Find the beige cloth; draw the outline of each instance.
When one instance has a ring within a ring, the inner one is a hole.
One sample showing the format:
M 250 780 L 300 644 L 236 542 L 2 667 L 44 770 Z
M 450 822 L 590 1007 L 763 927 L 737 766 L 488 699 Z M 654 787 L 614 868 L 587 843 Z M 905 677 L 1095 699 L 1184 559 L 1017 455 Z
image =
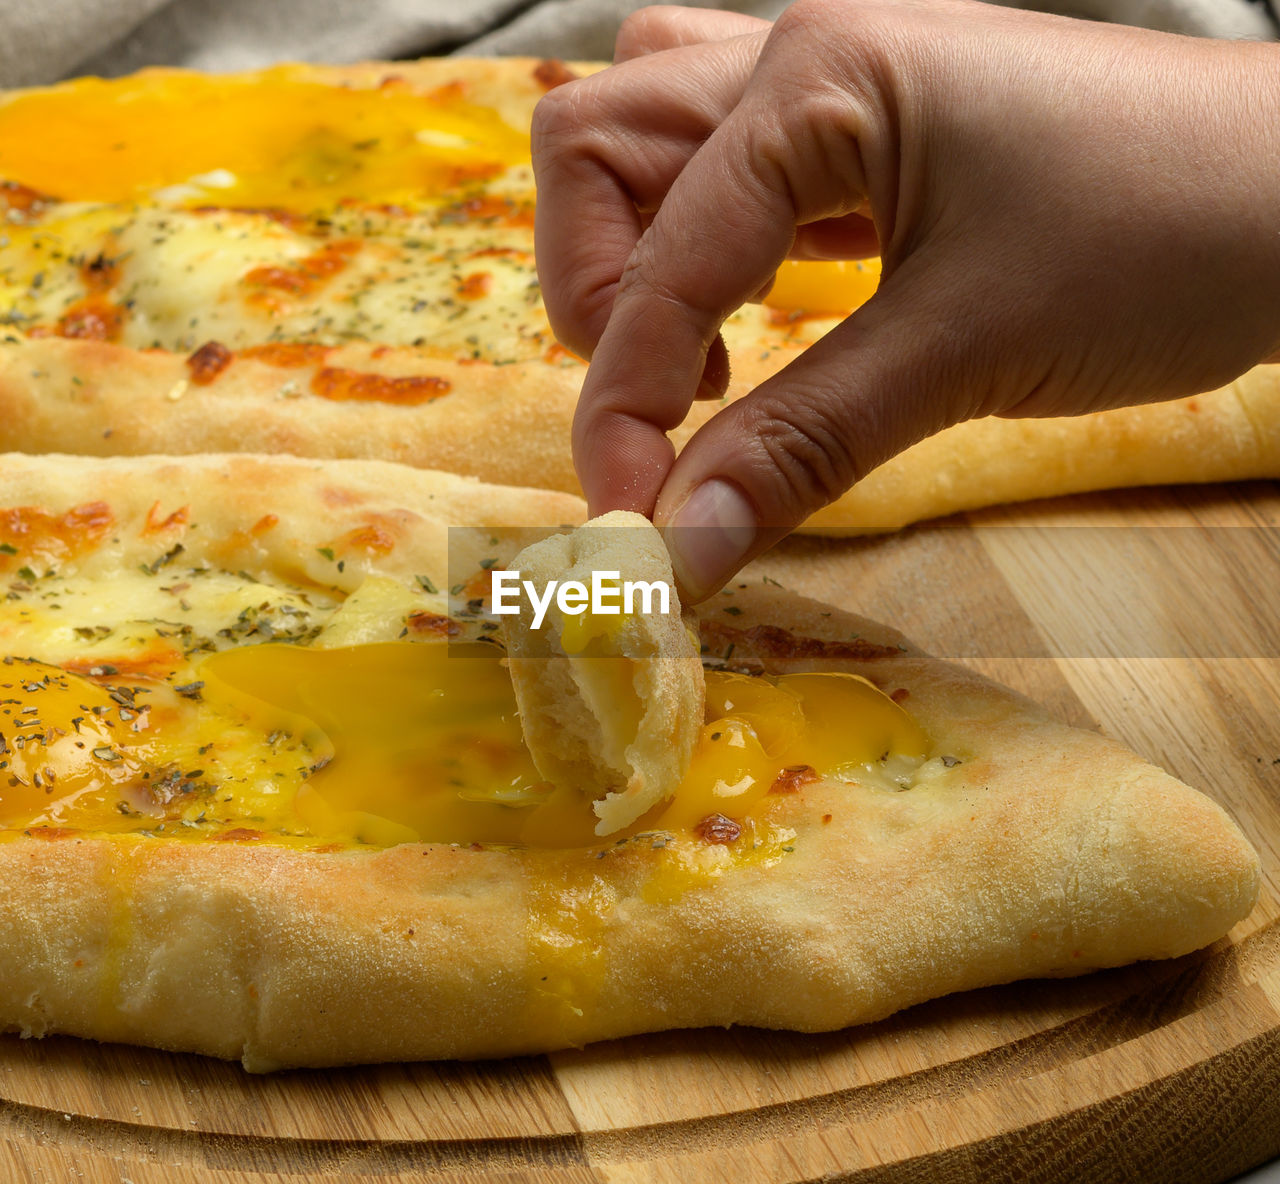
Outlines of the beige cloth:
M 80 73 L 115 75 L 153 64 L 186 65 L 215 71 L 249 68 L 284 59 L 340 62 L 458 52 L 608 58 L 619 21 L 646 0 L 7 0 L 0 10 L 0 86 L 32 85 Z M 1266 0 L 1008 0 L 1015 4 L 1175 31 L 1221 37 L 1274 38 L 1278 32 Z M 772 19 L 785 5 L 785 0 L 683 0 L 687 5 L 733 8 Z
M 533 54 L 585 58 L 610 58 L 617 26 L 627 13 L 645 5 L 643 0 L 217 0 L 11 0 L 0 12 L 0 86 L 31 85 L 81 73 L 116 75 L 154 64 L 183 65 L 217 71 L 250 68 L 285 59 L 342 62 L 460 52 Z M 690 6 L 735 8 L 771 19 L 786 5 L 784 0 L 684 0 Z

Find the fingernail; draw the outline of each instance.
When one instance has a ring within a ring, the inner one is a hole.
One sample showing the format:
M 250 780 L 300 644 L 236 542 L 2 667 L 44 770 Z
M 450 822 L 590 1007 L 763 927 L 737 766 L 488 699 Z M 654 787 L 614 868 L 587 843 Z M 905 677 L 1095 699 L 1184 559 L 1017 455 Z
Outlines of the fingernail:
M 754 509 L 735 485 L 720 479 L 711 479 L 698 486 L 673 515 L 663 532 L 671 557 L 675 575 L 688 600 L 697 602 L 718 590 L 737 570 L 756 538 L 757 527 Z

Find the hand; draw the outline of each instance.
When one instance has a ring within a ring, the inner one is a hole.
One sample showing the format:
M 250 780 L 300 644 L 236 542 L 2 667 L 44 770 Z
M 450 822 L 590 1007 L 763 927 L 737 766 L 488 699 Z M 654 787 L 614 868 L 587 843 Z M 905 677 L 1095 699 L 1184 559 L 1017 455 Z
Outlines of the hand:
M 574 459 L 593 514 L 620 507 L 650 514 L 665 531 L 685 596 L 707 597 L 749 560 L 889 456 L 949 424 L 980 415 L 1062 416 L 1219 387 L 1280 347 L 1280 136 L 1269 113 L 1280 108 L 1280 52 L 1272 45 L 1204 41 L 951 0 L 799 0 L 771 27 L 748 18 L 686 9 L 643 10 L 620 33 L 617 66 L 550 92 L 535 114 L 538 264 L 552 326 L 569 347 L 591 359 L 574 426 Z M 733 310 L 764 291 L 785 257 L 860 258 L 881 251 L 883 282 L 871 300 L 776 376 L 722 410 L 695 434 L 677 460 L 665 433 L 682 421 L 694 398 L 721 395 L 728 373 L 718 327 Z

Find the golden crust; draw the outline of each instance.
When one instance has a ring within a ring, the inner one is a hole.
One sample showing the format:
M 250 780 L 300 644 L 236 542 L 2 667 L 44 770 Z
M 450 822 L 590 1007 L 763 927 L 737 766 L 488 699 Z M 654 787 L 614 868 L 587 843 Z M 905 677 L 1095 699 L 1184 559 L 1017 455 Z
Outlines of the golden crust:
M 499 367 L 455 362 L 413 350 L 351 344 L 335 352 L 331 364 L 390 377 L 438 376 L 452 385 L 451 395 L 417 407 L 333 402 L 304 394 L 321 363 L 286 368 L 251 359 L 235 360 L 214 386 L 192 386 L 183 357 L 158 351 L 143 353 L 104 343 L 41 339 L 0 350 L 0 443 L 28 451 L 72 451 L 92 456 L 250 449 L 328 458 L 382 459 L 529 487 L 580 493 L 568 444 L 582 368 L 531 362 Z M 1110 488 L 1268 478 L 1280 475 L 1280 364 L 1256 368 L 1219 391 L 1184 399 L 1061 419 L 983 419 L 955 425 L 892 458 L 803 526 L 810 533 L 851 535 L 997 504 Z M 671 437 L 681 447 L 716 407 L 698 404 Z M 740 365 L 732 396 L 738 398 L 775 368 L 771 363 L 752 373 Z
M 372 572 L 411 580 L 419 573 L 438 573 L 443 582 L 451 561 L 466 567 L 482 554 L 484 543 L 449 535 L 448 527 L 517 527 L 506 542 L 512 548 L 544 533 L 548 523 L 578 524 L 585 517 L 581 499 L 548 490 L 520 490 L 518 497 L 468 477 L 376 461 L 320 461 L 296 457 L 241 454 L 104 458 L 0 453 L 0 506 L 36 506 L 56 514 L 83 504 L 107 501 L 114 524 L 109 536 L 66 566 L 93 575 L 151 561 L 157 550 L 181 541 L 186 561 L 275 573 L 309 587 L 327 587 L 349 594 Z M 337 545 L 372 526 L 380 532 L 376 549 L 353 545 L 340 571 L 318 548 Z M 0 574 L 16 566 L 21 558 L 0 554 Z M 183 520 L 157 529 L 155 523 L 184 508 Z
M 356 344 L 338 348 L 325 360 L 284 367 L 250 358 L 235 359 L 213 384 L 194 384 L 184 356 L 163 351 L 138 351 L 107 343 L 44 338 L 0 347 L 0 447 L 29 452 L 68 452 L 96 456 L 230 452 L 276 452 L 321 458 L 386 460 L 535 488 L 578 492 L 568 442 L 582 368 L 523 361 L 503 367 L 459 361 L 413 349 Z M 393 378 L 438 378 L 450 384 L 449 394 L 416 407 L 387 402 L 337 402 L 310 394 L 311 383 L 324 365 Z
M 192 842 L 153 836 L 30 837 L 10 831 L 0 846 L 0 940 L 8 970 L 0 979 L 0 1026 L 29 1033 L 61 1032 L 241 1058 L 248 1068 L 531 1052 L 656 1029 L 733 1023 L 816 1031 L 871 1020 L 934 995 L 1027 976 L 1067 975 L 1137 959 L 1175 956 L 1213 941 L 1251 909 L 1258 887 L 1257 856 L 1222 809 L 1110 740 L 1060 724 L 1014 693 L 917 651 L 889 629 L 784 594 L 739 590 L 732 628 L 702 619 L 709 657 L 773 669 L 855 670 L 903 700 L 930 738 L 929 757 L 907 790 L 823 780 L 765 799 L 761 847 L 748 851 L 684 836 L 651 835 L 573 851 L 488 849 L 432 844 L 338 851 L 296 849 L 264 842 Z M 397 576 L 443 554 L 442 527 L 452 514 L 493 522 L 582 517 L 580 502 L 367 462 L 315 462 L 259 457 L 126 460 L 6 457 L 0 465 L 0 502 L 63 510 L 92 497 L 108 501 L 118 523 L 138 525 L 154 501 L 181 498 L 218 561 L 293 573 L 315 542 L 372 510 L 401 525 L 396 548 L 364 569 Z M 151 544 L 123 528 L 76 562 L 85 572 L 147 558 Z M 283 542 L 264 546 L 244 532 L 267 513 L 281 516 Z
M 1220 390 L 1179 400 L 1128 407 L 1071 418 L 1045 419 L 982 419 L 959 424 L 921 442 L 882 465 L 832 505 L 812 516 L 805 528 L 816 533 L 853 534 L 876 528 L 897 528 L 919 520 L 1008 502 L 1122 487 L 1280 477 L 1280 365 L 1258 366 Z
M 321 457 L 385 459 L 515 484 L 579 493 L 568 445 L 581 368 L 529 362 L 501 368 L 453 362 L 406 348 L 369 356 L 380 347 L 349 345 L 335 355 L 335 364 L 389 376 L 440 376 L 454 385 L 453 395 L 413 408 L 298 398 L 320 366 L 280 367 L 249 359 L 234 362 L 214 387 L 192 386 L 182 357 L 158 352 L 145 354 L 102 343 L 43 339 L 0 351 L 0 442 L 29 451 L 67 451 L 103 455 L 255 449 Z M 1062 419 L 982 419 L 953 426 L 894 457 L 806 523 L 813 533 L 854 534 L 1006 502 L 1118 487 L 1251 479 L 1280 476 L 1280 364 L 1256 368 L 1219 391 L 1184 399 Z M 681 446 L 715 409 L 699 404 L 672 437 Z M 732 389 L 737 398 L 773 369 L 763 365 Z

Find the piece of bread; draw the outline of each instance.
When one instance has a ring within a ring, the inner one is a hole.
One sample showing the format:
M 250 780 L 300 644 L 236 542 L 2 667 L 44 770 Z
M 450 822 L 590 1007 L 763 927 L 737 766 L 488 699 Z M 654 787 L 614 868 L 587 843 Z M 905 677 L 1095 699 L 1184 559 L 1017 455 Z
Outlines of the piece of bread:
M 688 767 L 703 714 L 704 682 L 696 631 L 682 616 L 668 553 L 659 532 L 641 515 L 616 511 L 591 520 L 573 532 L 536 542 L 513 559 L 513 568 L 542 594 L 555 582 L 578 581 L 590 590 L 597 573 L 617 573 L 604 584 L 619 589 L 604 607 L 635 610 L 602 615 L 590 610 L 567 616 L 552 597 L 540 624 L 529 597 L 520 597 L 520 613 L 503 617 L 503 631 L 524 734 L 537 767 L 550 782 L 571 785 L 594 800 L 598 834 L 609 835 L 627 826 L 674 793 Z M 626 596 L 628 583 L 647 587 Z

